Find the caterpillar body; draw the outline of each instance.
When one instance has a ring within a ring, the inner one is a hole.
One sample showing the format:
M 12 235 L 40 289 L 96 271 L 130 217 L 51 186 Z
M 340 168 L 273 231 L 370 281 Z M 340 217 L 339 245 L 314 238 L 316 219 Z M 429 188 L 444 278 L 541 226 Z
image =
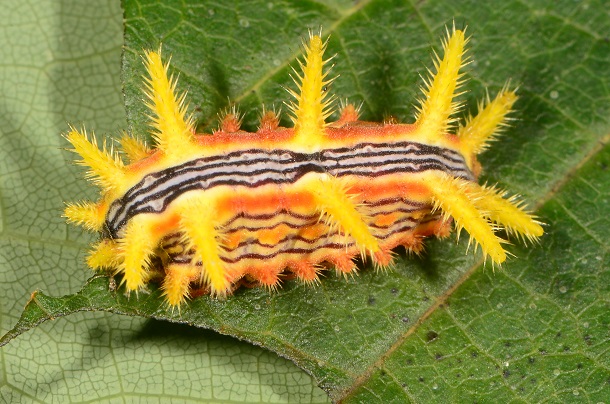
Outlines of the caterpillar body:
M 326 89 L 330 83 L 323 56 L 326 45 L 318 35 L 310 35 L 300 72 L 295 71 L 296 91 L 288 90 L 295 100 L 289 104 L 293 128 L 279 127 L 279 117 L 272 111 L 263 112 L 258 131 L 251 134 L 240 129 L 240 117 L 233 111 L 225 115 L 218 130 L 211 135 L 195 133 L 193 119 L 188 114 L 184 96 L 175 95 L 176 81 L 168 73 L 168 64 L 163 63 L 159 52 L 147 52 L 144 59 L 148 74 L 145 91 L 151 113 L 155 148 L 126 135 L 120 141 L 124 157 L 97 145 L 94 138 L 73 128 L 66 136 L 89 170 L 88 176 L 102 189 L 100 201 L 68 204 L 64 214 L 68 221 L 102 233 L 86 260 L 93 270 L 120 273 L 127 291 L 138 291 L 151 281 L 160 279 L 167 303 L 174 308 L 184 302 L 197 287 L 219 297 L 230 293 L 243 280 L 276 289 L 284 272 L 308 283 L 316 282 L 323 264 L 333 266 L 339 274 L 348 274 L 356 270 L 354 257 L 369 256 L 377 267 L 386 267 L 392 263 L 392 249 L 401 245 L 414 252 L 421 251 L 423 237 L 449 235 L 452 219 L 459 230 L 465 229 L 495 265 L 507 259 L 502 240 L 494 233 L 499 229 L 533 240 L 544 234 L 541 225 L 512 198 L 504 198 L 504 191 L 477 184 L 480 167 L 476 157 L 504 125 L 517 95 L 506 86 L 494 99 L 480 104 L 480 112 L 451 133 L 460 104 L 453 100 L 462 80 L 459 70 L 468 59 L 464 56 L 467 39 L 462 31 L 453 29 L 443 43 L 444 57 L 434 60 L 435 70 L 425 85 L 413 124 L 360 122 L 357 108 L 350 104 L 343 105 L 337 122 L 325 122 L 332 112 L 333 98 Z

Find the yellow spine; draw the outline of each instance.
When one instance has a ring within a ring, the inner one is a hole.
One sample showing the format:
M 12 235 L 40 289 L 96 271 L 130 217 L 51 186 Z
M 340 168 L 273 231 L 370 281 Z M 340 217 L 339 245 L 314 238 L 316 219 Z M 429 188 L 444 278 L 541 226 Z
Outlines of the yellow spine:
M 420 103 L 416 117 L 416 123 L 419 135 L 433 145 L 441 136 L 447 133 L 454 120 L 450 117 L 459 109 L 460 104 L 453 101 L 456 90 L 460 88 L 462 75 L 458 72 L 463 65 L 464 48 L 467 41 L 463 31 L 454 29 L 453 33 L 444 41 L 443 46 L 444 56 L 442 60 L 437 56 L 434 62 L 436 74 L 430 72 L 430 77 L 422 90 L 425 98 Z
M 479 112 L 475 117 L 471 117 L 464 126 L 458 130 L 458 135 L 460 139 L 461 149 L 463 154 L 466 158 L 470 158 L 473 154 L 477 155 L 484 151 L 488 145 L 504 126 L 506 126 L 506 115 L 511 112 L 513 104 L 517 99 L 515 92 L 509 90 L 505 87 L 496 97 L 493 101 L 489 102 L 483 107 L 482 103 L 479 104 Z
M 163 295 L 166 299 L 167 303 L 170 307 L 179 307 L 190 295 L 190 282 L 199 274 L 199 268 L 194 265 L 182 265 L 170 264 L 166 270 L 166 275 L 162 287 Z
M 204 284 L 209 286 L 213 295 L 225 295 L 230 287 L 230 283 L 225 265 L 220 258 L 220 247 L 221 235 L 219 231 L 218 215 L 214 208 L 215 204 L 208 200 L 193 198 L 183 202 L 183 206 L 181 224 L 181 230 L 184 234 L 187 245 L 191 245 L 195 248 L 196 252 L 193 264 L 200 260 L 203 264 L 201 276 L 201 280 Z
M 480 210 L 486 212 L 488 217 L 494 222 L 506 228 L 508 232 L 514 235 L 521 236 L 531 241 L 533 241 L 542 236 L 544 231 L 540 224 L 529 213 L 522 209 L 516 201 L 514 197 L 507 199 L 503 198 L 504 192 L 496 190 L 492 187 L 484 187 L 471 182 L 468 186 L 474 205 Z
M 294 142 L 299 145 L 306 146 L 316 146 L 325 140 L 324 129 L 326 125 L 325 120 L 332 112 L 331 105 L 335 98 L 329 96 L 328 86 L 333 80 L 325 80 L 328 74 L 323 72 L 323 67 L 329 61 L 322 58 L 327 44 L 317 35 L 311 35 L 309 45 L 304 45 L 305 51 L 305 63 L 299 62 L 302 71 L 302 75 L 295 71 L 293 79 L 298 87 L 298 92 L 289 90 L 290 94 L 295 98 L 296 102 L 288 105 L 293 114 L 292 120 L 294 124 L 295 136 Z
M 155 221 L 148 215 L 139 215 L 130 219 L 126 227 L 123 238 L 118 240 L 119 252 L 119 257 L 122 263 L 118 270 L 124 274 L 123 282 L 126 284 L 128 291 L 137 291 L 143 287 L 148 278 L 148 273 L 150 265 L 150 259 L 162 236 L 154 231 Z
M 365 221 L 365 215 L 361 212 L 362 207 L 358 208 L 354 202 L 355 196 L 350 196 L 347 192 L 346 187 L 338 180 L 330 176 L 328 176 L 317 181 L 311 181 L 311 191 L 316 201 L 317 209 L 325 220 L 330 230 L 328 231 L 339 230 L 345 234 L 345 236 L 353 238 L 358 248 L 363 256 L 367 254 L 372 255 L 380 250 L 377 239 L 372 235 Z
M 192 117 L 187 117 L 187 106 L 185 102 L 185 94 L 179 97 L 176 96 L 176 80 L 168 76 L 168 64 L 162 63 L 160 52 L 148 51 L 145 57 L 145 64 L 149 76 L 146 80 L 146 89 L 145 93 L 149 100 L 147 104 L 152 114 L 152 124 L 155 129 L 154 136 L 157 148 L 170 156 L 187 156 L 192 149 L 192 140 L 194 129 Z

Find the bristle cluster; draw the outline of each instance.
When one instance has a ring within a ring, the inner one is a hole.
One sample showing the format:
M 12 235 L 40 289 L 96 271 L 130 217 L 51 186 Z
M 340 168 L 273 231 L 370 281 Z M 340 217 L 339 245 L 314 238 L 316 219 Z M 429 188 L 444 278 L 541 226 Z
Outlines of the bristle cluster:
M 332 110 L 324 53 L 327 44 L 317 35 L 310 35 L 300 73 L 294 70 L 297 91 L 289 90 L 296 102 L 289 104 L 295 128 L 280 128 L 278 112 L 262 110 L 258 132 L 251 134 L 241 130 L 241 115 L 234 106 L 221 115 L 218 130 L 212 135 L 194 135 L 194 123 L 188 114 L 184 95 L 176 96 L 176 80 L 170 77 L 159 52 L 147 51 L 144 60 L 148 74 L 145 89 L 153 127 L 154 148 L 126 134 L 120 140 L 122 154 L 130 164 L 125 165 L 114 151 L 98 147 L 95 138 L 72 128 L 66 137 L 89 169 L 88 176 L 102 191 L 101 201 L 67 204 L 64 214 L 68 221 L 93 231 L 103 231 L 105 237 L 93 247 L 86 261 L 93 270 L 121 273 L 127 291 L 139 291 L 150 280 L 162 278 L 162 293 L 170 307 L 180 307 L 196 287 L 221 297 L 231 293 L 237 284 L 254 282 L 271 290 L 277 289 L 285 269 L 304 283 L 316 284 L 325 262 L 343 276 L 355 274 L 354 257 L 370 258 L 375 268 L 386 269 L 392 267 L 392 249 L 400 245 L 419 255 L 423 249 L 422 239 L 432 235 L 446 237 L 453 219 L 459 232 L 465 228 L 474 244 L 496 265 L 506 260 L 504 241 L 495 234 L 500 229 L 532 242 L 544 233 L 540 223 L 513 197 L 505 198 L 505 192 L 475 183 L 480 167 L 476 157 L 505 125 L 517 95 L 506 87 L 491 101 L 479 105 L 480 112 L 457 130 L 457 135 L 450 134 L 460 104 L 455 101 L 462 79 L 466 39 L 463 31 L 454 29 L 443 43 L 444 55 L 434 60 L 434 69 L 425 85 L 415 125 L 401 124 L 394 119 L 379 124 L 359 121 L 359 107 L 343 102 L 337 122 L 325 122 Z
M 119 240 L 117 248 L 119 257 L 122 263 L 119 270 L 123 275 L 123 281 L 129 291 L 136 291 L 143 287 L 147 281 L 149 274 L 151 260 L 154 251 L 157 247 L 161 238 L 159 234 L 153 228 L 155 224 L 153 220 L 145 215 L 141 215 L 133 218 L 126 226 L 124 237 Z
M 90 252 L 87 258 L 87 263 L 89 267 L 97 271 L 111 270 L 115 268 L 119 268 L 122 262 L 119 252 L 118 244 L 113 240 L 105 239 L 97 243 Z
M 170 264 L 167 268 L 164 282 L 162 286 L 163 294 L 170 307 L 180 307 L 190 296 L 190 284 L 196 280 L 200 273 L 199 268 L 195 265 L 180 265 Z
M 274 110 L 265 110 L 264 106 L 261 114 L 259 128 L 259 132 L 271 132 L 275 130 L 279 127 L 279 113 Z
M 220 117 L 219 115 L 220 126 L 219 130 L 223 132 L 230 133 L 235 133 L 240 131 L 243 117 L 238 111 L 236 106 L 234 105 L 229 108 Z

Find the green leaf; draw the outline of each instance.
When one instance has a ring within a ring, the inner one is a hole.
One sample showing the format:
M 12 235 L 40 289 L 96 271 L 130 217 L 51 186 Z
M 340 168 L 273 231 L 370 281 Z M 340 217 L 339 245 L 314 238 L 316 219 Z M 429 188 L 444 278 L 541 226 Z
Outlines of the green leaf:
M 509 247 L 515 257 L 499 271 L 483 266 L 478 256 L 464 255 L 467 242 L 428 240 L 426 257 L 418 259 L 399 254 L 397 269 L 388 275 L 364 268 L 358 277 L 345 281 L 330 274 L 314 289 L 289 281 L 274 295 L 259 289 L 241 290 L 224 302 L 201 296 L 179 312 L 166 312 L 157 290 L 128 299 L 104 277 L 93 277 L 78 293 L 61 298 L 48 297 L 76 289 L 85 277 L 80 257 L 91 238 L 61 224 L 61 201 L 95 197 L 57 147 L 66 146 L 56 134 L 65 129 L 56 117 L 64 104 L 74 104 L 83 116 L 62 116 L 71 122 L 89 124 L 98 112 L 116 106 L 101 84 L 93 107 L 88 98 L 74 99 L 71 94 L 81 84 L 68 80 L 51 81 L 58 91 L 51 102 L 36 108 L 32 83 L 47 77 L 62 78 L 72 62 L 79 67 L 73 76 L 87 78 L 98 68 L 112 70 L 113 63 L 95 60 L 115 57 L 102 45 L 78 57 L 79 44 L 60 42 L 69 58 L 50 58 L 61 67 L 40 62 L 28 71 L 28 62 L 13 62 L 21 78 L 31 71 L 34 77 L 20 86 L 28 97 L 6 105 L 25 105 L 3 128 L 0 169 L 2 198 L 2 283 L 13 286 L 2 291 L 2 313 L 13 319 L 27 291 L 40 286 L 49 292 L 34 294 L 16 327 L 4 337 L 5 341 L 45 320 L 84 310 L 104 311 L 195 325 L 247 340 L 285 356 L 312 375 L 332 399 L 357 402 L 540 401 L 605 401 L 610 378 L 610 278 L 608 250 L 610 136 L 609 15 L 602 1 L 555 4 L 511 2 L 489 5 L 433 1 L 415 5 L 389 1 L 317 3 L 234 2 L 232 6 L 125 0 L 126 38 L 124 74 L 128 127 L 137 134 L 147 133 L 141 93 L 141 50 L 163 46 L 164 55 L 172 55 L 172 71 L 180 75 L 179 89 L 187 90 L 201 130 L 213 128 L 216 112 L 237 101 L 252 129 L 261 104 L 278 106 L 289 97 L 281 86 L 291 86 L 289 67 L 295 65 L 301 39 L 310 27 L 331 35 L 328 54 L 337 53 L 333 72 L 340 75 L 332 89 L 335 94 L 363 104 L 364 119 L 379 120 L 388 115 L 411 121 L 421 79 L 447 25 L 469 25 L 471 54 L 475 62 L 468 66 L 467 110 L 471 112 L 488 87 L 493 95 L 510 77 L 520 90 L 514 125 L 482 157 L 486 180 L 523 195 L 547 225 L 540 245 Z M 195 366 L 196 349 L 181 350 L 180 344 L 199 344 L 215 337 L 176 325 L 159 326 L 129 318 L 81 314 L 44 326 L 3 348 L 4 370 L 2 391 L 44 399 L 45 392 L 59 391 L 75 400 L 82 395 L 72 384 L 83 373 L 98 396 L 142 394 L 159 384 L 174 386 L 184 399 L 203 397 L 193 386 L 175 387 L 180 383 L 202 382 L 240 392 L 244 381 L 211 378 L 209 363 Z M 115 358 L 117 370 L 104 379 L 88 362 L 105 355 Z M 227 390 L 209 388 L 204 397 L 271 401 L 250 383 L 256 394 L 214 395 Z M 193 369 L 176 377 L 169 371 L 158 372 L 138 385 L 138 380 L 154 372 L 149 363 L 160 363 L 173 369 Z M 314 401 L 321 398 L 309 389 L 271 400 Z M 67 365 L 62 383 L 39 373 Z M 122 125 L 100 119 L 94 129 L 111 130 Z M 47 383 L 44 388 L 27 385 L 28 378 Z M 30 122 L 26 111 L 46 111 Z M 84 17 L 63 26 L 92 23 Z M 289 390 L 285 377 L 273 385 Z M 65 7 L 63 19 L 78 13 Z M 129 326 L 141 334 L 129 340 Z M 269 374 L 267 368 L 259 370 L 260 380 Z M 3 329 L 13 322 L 2 319 Z M 33 137 L 32 126 L 42 134 Z
M 65 202 L 96 198 L 96 191 L 82 179 L 83 170 L 73 164 L 74 154 L 64 150 L 69 145 L 60 135 L 68 131 L 68 123 L 96 130 L 96 135 L 115 134 L 126 127 L 124 102 L 121 92 L 121 52 L 123 41 L 123 14 L 118 1 L 16 0 L 1 2 L 0 23 L 0 86 L 2 93 L 0 128 L 0 329 L 2 334 L 14 326 L 34 290 L 57 296 L 78 291 L 92 274 L 84 265 L 84 255 L 94 237 L 67 225 L 61 215 Z M 146 401 L 198 402 L 205 401 L 240 402 L 326 402 L 327 395 L 313 383 L 310 377 L 289 361 L 261 348 L 210 331 L 143 318 L 89 312 L 76 314 L 42 325 L 0 349 L 0 402 L 132 402 L 142 398 Z

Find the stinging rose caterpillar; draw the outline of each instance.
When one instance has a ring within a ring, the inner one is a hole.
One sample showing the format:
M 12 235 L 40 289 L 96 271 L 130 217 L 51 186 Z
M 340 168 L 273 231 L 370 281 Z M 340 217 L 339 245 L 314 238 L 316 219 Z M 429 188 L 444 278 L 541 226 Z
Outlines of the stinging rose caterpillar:
M 127 291 L 138 291 L 150 281 L 160 280 L 166 301 L 172 307 L 181 305 L 194 289 L 207 289 L 214 297 L 229 294 L 244 281 L 275 289 L 283 273 L 290 273 L 305 283 L 317 282 L 320 270 L 329 266 L 342 275 L 356 271 L 355 256 L 369 257 L 377 267 L 388 267 L 392 261 L 392 249 L 400 245 L 419 253 L 425 236 L 448 236 L 452 220 L 459 231 L 466 229 L 471 239 L 494 264 L 502 264 L 507 255 L 496 232 L 500 229 L 532 241 L 544 234 L 541 226 L 514 197 L 504 198 L 505 192 L 476 182 L 481 169 L 476 157 L 505 125 L 517 95 L 506 85 L 493 100 L 479 104 L 479 113 L 455 129 L 453 117 L 462 105 L 453 100 L 463 81 L 460 69 L 465 63 L 465 32 L 453 29 L 443 43 L 443 57 L 434 59 L 434 71 L 425 83 L 413 124 L 367 122 L 359 120 L 358 108 L 350 104 L 343 105 L 338 121 L 328 122 L 334 99 L 327 90 L 331 82 L 323 55 L 327 44 L 319 36 L 310 34 L 300 72 L 295 71 L 296 90 L 288 90 L 294 99 L 289 105 L 293 128 L 280 127 L 276 112 L 264 111 L 258 131 L 251 133 L 240 129 L 240 116 L 233 111 L 226 114 L 214 134 L 195 134 L 193 118 L 188 115 L 185 97 L 176 94 L 176 80 L 168 76 L 168 64 L 163 63 L 159 52 L 150 51 L 145 53 L 147 106 L 151 110 L 154 148 L 127 134 L 120 141 L 123 156 L 96 145 L 95 138 L 73 128 L 66 136 L 89 170 L 88 176 L 101 190 L 100 201 L 68 204 L 64 214 L 68 221 L 101 233 L 101 240 L 94 245 L 86 261 L 93 270 L 121 274 Z

